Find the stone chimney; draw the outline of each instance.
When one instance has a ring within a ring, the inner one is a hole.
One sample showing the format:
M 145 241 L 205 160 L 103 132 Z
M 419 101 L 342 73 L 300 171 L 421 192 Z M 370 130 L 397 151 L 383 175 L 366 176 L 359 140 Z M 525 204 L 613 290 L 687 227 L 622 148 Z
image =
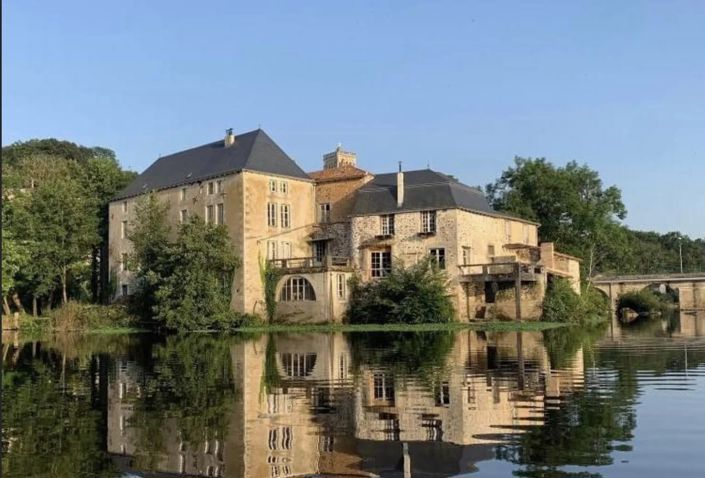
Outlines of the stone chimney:
M 356 153 L 342 150 L 341 144 L 339 144 L 334 152 L 328 153 L 323 156 L 324 169 L 334 169 L 345 165 L 356 166 L 356 162 L 357 158 Z
M 231 146 L 235 144 L 235 136 L 232 128 L 226 129 L 226 133 L 224 141 L 224 145 L 226 148 Z
M 399 169 L 397 173 L 397 207 L 401 207 L 404 202 L 404 174 L 402 170 L 402 163 L 403 162 L 399 161 Z

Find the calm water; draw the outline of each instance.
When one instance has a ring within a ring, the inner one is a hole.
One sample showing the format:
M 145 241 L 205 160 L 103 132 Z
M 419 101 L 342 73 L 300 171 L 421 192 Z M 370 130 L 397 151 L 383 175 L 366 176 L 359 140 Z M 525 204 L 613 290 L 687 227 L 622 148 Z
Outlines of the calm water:
M 540 333 L 444 333 L 284 334 L 222 338 L 202 335 L 182 337 L 118 336 L 65 337 L 39 343 L 23 343 L 11 335 L 3 335 L 3 470 L 6 476 L 211 476 L 242 477 L 333 476 L 434 477 L 438 476 L 521 477 L 704 477 L 705 465 L 705 314 L 663 322 L 655 320 L 622 328 L 618 324 L 587 332 L 563 329 Z

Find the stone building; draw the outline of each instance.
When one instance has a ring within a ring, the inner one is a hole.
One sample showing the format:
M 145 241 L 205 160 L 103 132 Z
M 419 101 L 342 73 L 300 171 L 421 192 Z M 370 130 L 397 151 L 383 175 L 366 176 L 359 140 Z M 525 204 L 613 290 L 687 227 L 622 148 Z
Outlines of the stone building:
M 115 298 L 132 293 L 135 283 L 126 263 L 132 247 L 127 236 L 135 218 L 135 206 L 140 197 L 150 191 L 169 205 L 169 221 L 175 226 L 196 213 L 209 222 L 226 227 L 235 251 L 242 261 L 232 285 L 232 308 L 237 311 L 264 314 L 264 287 L 260 273 L 267 260 L 284 273 L 277 286 L 278 318 L 292 322 L 324 322 L 341 320 L 347 307 L 349 279 L 356 273 L 364 280 L 374 280 L 387 274 L 394 264 L 411 264 L 430 255 L 448 274 L 454 303 L 460 320 L 515 315 L 514 290 L 521 290 L 523 318 L 538 318 L 547 282 L 554 276 L 567 277 L 579 291 L 579 264 L 577 259 L 555 252 L 551 244 L 539 244 L 536 223 L 493 211 L 481 191 L 463 184 L 452 176 L 430 170 L 407 171 L 374 175 L 358 167 L 356 154 L 339 148 L 323 157 L 324 169 L 307 174 L 264 132 L 260 129 L 235 136 L 229 129 L 224 139 L 159 158 L 110 203 L 110 267 L 118 283 Z

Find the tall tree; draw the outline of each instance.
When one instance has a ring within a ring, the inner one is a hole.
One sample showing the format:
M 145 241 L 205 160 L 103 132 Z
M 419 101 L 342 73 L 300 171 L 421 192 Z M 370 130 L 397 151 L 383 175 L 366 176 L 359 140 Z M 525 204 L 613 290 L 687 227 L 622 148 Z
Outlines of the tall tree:
M 588 278 L 596 271 L 612 267 L 611 258 L 617 256 L 626 239 L 619 221 L 627 215 L 621 199 L 621 192 L 616 186 L 604 187 L 598 173 L 584 165 L 570 162 L 565 167 L 557 167 L 544 158 L 536 159 L 516 157 L 514 166 L 507 169 L 497 181 L 486 186 L 488 197 L 494 208 L 541 223 L 539 234 L 541 241 L 555 242 L 558 248 L 583 259 L 584 271 Z

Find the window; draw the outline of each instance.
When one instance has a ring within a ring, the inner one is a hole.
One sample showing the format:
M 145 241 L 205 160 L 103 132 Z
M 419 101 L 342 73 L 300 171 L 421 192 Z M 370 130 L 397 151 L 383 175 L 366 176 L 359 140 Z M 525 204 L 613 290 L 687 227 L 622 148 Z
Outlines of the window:
M 337 277 L 337 295 L 339 299 L 345 299 L 346 297 L 346 287 L 345 274 L 338 274 Z
M 276 227 L 277 223 L 277 205 L 274 203 L 268 203 L 267 206 L 267 222 L 269 227 Z
M 326 255 L 327 249 L 326 241 L 312 241 L 313 255 L 316 262 L 321 263 L 324 261 Z
M 181 191 L 181 201 L 185 201 L 187 196 L 187 188 L 182 188 Z
M 122 205 L 122 209 L 125 214 L 128 210 L 128 205 L 127 201 L 123 201 Z
M 487 253 L 489 257 L 493 257 L 495 254 L 495 247 L 493 244 L 489 244 L 488 247 Z
M 380 216 L 381 224 L 381 235 L 388 236 L 394 235 L 394 215 L 390 214 L 391 215 L 384 215 Z
M 303 377 L 310 376 L 315 366 L 317 358 L 317 353 L 281 353 L 281 360 L 285 374 L 289 377 Z
M 280 184 L 280 192 L 284 194 L 288 194 L 288 182 L 286 181 L 281 181 Z
M 224 203 L 220 203 L 216 205 L 216 224 L 224 224 Z
M 285 241 L 281 243 L 281 256 L 279 256 L 283 259 L 287 259 L 292 257 L 291 254 L 291 242 Z
M 290 206 L 287 204 L 281 204 L 280 206 L 281 218 L 281 227 L 284 228 L 289 228 L 290 226 Z
M 123 240 L 126 236 L 127 228 L 127 221 L 122 221 L 121 226 L 121 238 L 123 238 Z
M 421 232 L 427 234 L 434 234 L 436 231 L 436 211 L 422 211 L 421 214 Z
M 327 223 L 330 222 L 330 217 L 331 207 L 330 203 L 322 203 L 320 204 L 319 205 L 319 222 L 323 223 Z
M 438 388 L 438 393 L 436 399 L 436 405 L 439 406 L 450 405 L 450 391 L 449 382 L 442 382 Z
M 127 284 L 122 284 L 121 287 L 121 293 L 123 297 L 127 297 L 129 292 L 129 288 Z
M 277 243 L 274 241 L 268 241 L 267 244 L 267 259 L 276 259 L 277 257 Z
M 128 254 L 126 253 L 122 253 L 121 256 L 121 260 L 120 267 L 121 271 L 128 271 Z
M 383 277 L 387 275 L 391 272 L 391 252 L 387 251 L 379 251 L 371 253 L 371 277 Z
M 463 264 L 471 264 L 472 258 L 472 256 L 471 251 L 472 253 L 471 247 L 467 246 L 463 246 L 465 247 L 462 247 L 462 254 Z
M 430 250 L 430 255 L 433 261 L 438 267 L 440 269 L 445 269 L 445 248 L 435 248 Z
M 215 190 L 213 181 L 210 181 L 208 184 L 207 190 L 209 195 L 210 195 L 214 194 Z
M 309 281 L 302 277 L 292 277 L 287 280 L 282 289 L 280 295 L 280 300 L 284 302 L 295 301 L 315 301 L 316 298 L 314 290 Z
M 511 223 L 508 219 L 504 221 L 505 229 L 505 239 L 506 243 L 511 243 L 512 238 Z
M 373 377 L 374 389 L 374 400 L 394 400 L 394 381 L 393 377 L 388 377 L 383 373 L 375 373 Z
M 209 204 L 206 208 L 206 223 L 213 223 L 214 221 L 214 206 Z
M 223 191 L 223 184 L 222 180 L 217 180 L 216 183 L 216 192 L 218 193 L 222 193 Z
M 276 192 L 277 190 L 277 184 L 276 180 L 272 179 L 270 179 L 269 182 L 269 191 L 272 192 Z
M 185 209 L 184 209 L 180 211 L 180 217 L 179 219 L 181 224 L 185 223 L 187 221 L 188 215 L 188 211 Z

